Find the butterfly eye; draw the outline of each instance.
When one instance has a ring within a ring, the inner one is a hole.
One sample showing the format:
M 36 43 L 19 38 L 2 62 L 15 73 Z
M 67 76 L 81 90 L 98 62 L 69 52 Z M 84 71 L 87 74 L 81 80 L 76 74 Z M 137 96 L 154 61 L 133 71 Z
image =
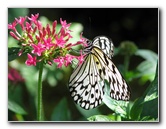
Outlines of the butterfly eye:
M 87 46 L 84 48 L 83 53 L 87 53 L 87 54 L 91 52 L 92 47 L 93 43 L 89 40 L 87 40 Z
M 93 45 L 91 41 L 89 39 L 87 42 L 87 47 L 91 47 Z

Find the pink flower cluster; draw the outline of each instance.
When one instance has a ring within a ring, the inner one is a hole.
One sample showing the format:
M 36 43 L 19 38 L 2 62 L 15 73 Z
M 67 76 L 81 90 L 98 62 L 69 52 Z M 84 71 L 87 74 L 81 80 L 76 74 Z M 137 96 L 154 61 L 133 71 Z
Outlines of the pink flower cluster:
M 10 30 L 10 35 L 21 43 L 21 49 L 18 55 L 21 56 L 23 52 L 28 52 L 27 55 L 27 59 L 25 63 L 29 66 L 32 65 L 36 66 L 36 63 L 42 61 L 50 65 L 54 62 L 58 64 L 56 67 L 61 68 L 63 65 L 67 67 L 71 62 L 74 59 L 72 58 L 76 58 L 80 61 L 78 62 L 82 64 L 84 55 L 80 52 L 80 56 L 76 56 L 69 54 L 69 51 L 73 46 L 80 45 L 86 46 L 86 39 L 82 38 L 82 34 L 81 33 L 80 39 L 81 40 L 75 43 L 69 43 L 68 41 L 72 38 L 73 38 L 70 33 L 71 33 L 71 29 L 70 31 L 69 28 L 71 24 L 67 24 L 66 20 L 63 21 L 61 17 L 60 20 L 61 27 L 58 33 L 56 29 L 57 25 L 57 21 L 56 20 L 51 24 L 53 25 L 47 24 L 46 27 L 42 26 L 42 22 L 38 20 L 39 14 L 38 14 L 33 15 L 32 13 L 31 17 L 23 17 L 15 18 L 14 22 L 10 24 L 8 24 L 8 29 L 12 30 L 11 32 Z M 20 25 L 23 32 L 22 34 L 18 33 L 17 29 L 16 28 L 17 25 Z
M 15 84 L 20 82 L 24 82 L 24 80 L 20 74 L 17 70 L 13 68 L 9 68 L 8 76 L 8 80 L 9 80 Z

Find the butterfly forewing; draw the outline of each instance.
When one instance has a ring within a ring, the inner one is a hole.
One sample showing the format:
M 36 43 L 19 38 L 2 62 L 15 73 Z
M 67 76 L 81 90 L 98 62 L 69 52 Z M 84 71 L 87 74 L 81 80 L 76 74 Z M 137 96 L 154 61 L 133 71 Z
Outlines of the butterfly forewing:
M 110 86 L 109 91 L 110 89 L 110 97 L 117 100 L 129 100 L 130 96 L 130 90 L 128 86 L 120 73 L 112 61 L 111 58 L 113 55 L 113 45 L 110 39 L 104 36 L 98 36 L 91 42 L 91 46 L 90 46 L 85 49 L 86 55 L 84 58 L 84 62 L 80 65 L 77 65 L 77 66 L 70 77 L 69 84 L 69 90 L 74 101 L 83 108 L 88 110 L 96 107 L 100 105 L 102 102 L 103 97 L 104 93 L 104 84 L 105 79 L 109 84 Z
M 93 42 L 93 46 L 97 47 L 103 51 L 108 57 L 112 58 L 113 56 L 113 47 L 114 47 L 112 42 L 110 38 L 103 36 L 99 36 L 95 37 L 93 41 L 91 42 Z
M 82 108 L 86 109 L 90 109 L 96 107 L 101 104 L 104 92 L 103 94 L 103 90 L 104 84 L 103 82 L 96 65 L 93 63 L 95 63 L 94 59 L 95 60 L 94 56 L 91 54 L 90 54 L 86 56 L 85 59 L 84 63 L 82 65 L 78 65 L 72 74 L 69 81 L 69 88 L 71 95 L 76 103 L 80 105 Z M 95 65 L 96 67 L 94 67 Z

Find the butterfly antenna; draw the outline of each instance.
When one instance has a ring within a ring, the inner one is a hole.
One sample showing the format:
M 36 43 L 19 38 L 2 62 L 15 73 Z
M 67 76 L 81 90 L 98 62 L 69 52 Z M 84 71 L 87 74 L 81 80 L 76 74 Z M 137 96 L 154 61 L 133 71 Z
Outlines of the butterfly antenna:
M 89 17 L 89 24 L 90 22 L 89 27 L 89 34 L 91 38 L 91 17 Z

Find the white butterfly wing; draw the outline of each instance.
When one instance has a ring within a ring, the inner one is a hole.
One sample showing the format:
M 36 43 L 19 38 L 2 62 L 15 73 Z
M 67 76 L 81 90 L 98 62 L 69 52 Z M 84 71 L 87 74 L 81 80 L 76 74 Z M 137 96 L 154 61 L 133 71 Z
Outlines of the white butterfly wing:
M 129 100 L 130 96 L 130 90 L 122 76 L 112 61 L 111 58 L 113 55 L 113 45 L 111 41 L 111 40 L 104 36 L 100 37 L 96 37 L 93 41 L 93 46 L 89 46 L 91 47 L 85 49 L 85 50 L 88 54 L 85 56 L 84 61 L 81 65 L 77 65 L 77 66 L 70 77 L 69 82 L 69 90 L 74 101 L 83 108 L 88 110 L 96 107 L 100 105 L 102 102 L 103 97 L 104 93 L 104 80 L 108 80 L 107 81 L 110 85 L 110 97 L 117 100 Z
M 95 61 L 95 57 L 91 54 L 89 54 L 83 59 L 85 60 L 82 65 L 78 65 L 70 77 L 69 84 L 69 90 L 74 101 L 78 104 L 83 108 L 88 110 L 96 107 L 102 103 L 102 99 L 104 94 L 104 89 L 103 91 L 104 85 L 104 84 L 101 77 L 99 73 L 99 70 L 96 65 L 94 59 Z
M 129 100 L 130 96 L 130 89 L 126 82 L 123 78 L 119 71 L 110 58 L 106 55 L 98 48 L 94 48 L 93 51 L 95 52 L 93 52 L 96 57 L 98 57 L 101 62 L 100 61 L 101 66 L 103 66 L 101 74 L 102 78 L 108 81 L 109 84 L 110 82 L 110 97 L 114 98 L 112 99 L 121 100 Z
M 98 36 L 94 38 L 92 42 L 94 44 L 92 45 L 99 48 L 110 58 L 114 57 L 113 56 L 113 51 L 114 47 L 113 43 L 111 39 L 105 36 Z

